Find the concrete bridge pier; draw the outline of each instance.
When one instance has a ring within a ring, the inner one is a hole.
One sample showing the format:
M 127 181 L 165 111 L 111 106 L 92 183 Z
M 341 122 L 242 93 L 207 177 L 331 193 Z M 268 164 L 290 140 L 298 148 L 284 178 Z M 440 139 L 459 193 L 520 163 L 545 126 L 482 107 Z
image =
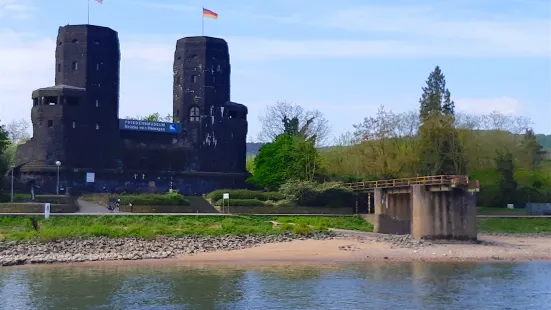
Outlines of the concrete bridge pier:
M 417 239 L 442 239 L 477 240 L 476 213 L 476 203 L 475 194 L 463 188 L 455 188 L 447 186 L 412 185 L 402 188 L 374 188 L 375 215 L 374 226 L 374 232 L 389 234 L 410 234 Z
M 382 188 L 376 188 L 374 192 L 375 218 L 374 225 L 374 232 L 389 234 L 409 234 L 411 229 L 412 207 L 409 190 Z
M 412 216 L 411 233 L 414 238 L 437 239 L 477 240 L 476 211 L 476 198 L 475 194 L 461 188 L 448 188 L 443 190 L 438 187 L 433 187 L 421 185 L 412 185 Z

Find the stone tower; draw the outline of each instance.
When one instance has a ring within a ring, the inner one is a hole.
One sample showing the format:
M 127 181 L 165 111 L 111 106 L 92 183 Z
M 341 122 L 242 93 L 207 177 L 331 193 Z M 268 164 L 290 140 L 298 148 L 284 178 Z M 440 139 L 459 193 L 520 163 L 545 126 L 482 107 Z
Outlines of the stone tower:
M 119 97 L 120 51 L 118 33 L 110 28 L 91 25 L 69 25 L 59 28 L 55 56 L 55 88 L 77 88 L 84 89 L 85 93 L 78 102 L 74 102 L 73 107 L 63 113 L 64 122 L 68 128 L 61 135 L 66 141 L 67 156 L 73 158 L 74 168 L 116 168 L 117 160 L 120 156 L 117 151 Z
M 222 138 L 225 134 L 229 134 L 229 128 L 225 127 L 224 121 L 228 114 L 227 106 L 230 100 L 230 79 L 231 71 L 228 46 L 225 40 L 217 38 L 204 37 L 186 37 L 177 41 L 174 57 L 173 112 L 175 121 L 182 124 L 184 139 L 198 151 L 194 160 L 198 165 L 190 168 L 194 170 L 211 171 L 224 171 L 224 157 L 220 155 L 224 150 Z

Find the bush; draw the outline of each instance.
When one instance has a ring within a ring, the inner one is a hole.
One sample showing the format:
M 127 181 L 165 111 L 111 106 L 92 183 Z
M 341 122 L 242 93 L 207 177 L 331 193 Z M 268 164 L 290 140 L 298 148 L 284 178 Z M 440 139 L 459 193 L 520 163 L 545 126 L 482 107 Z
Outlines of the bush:
M 117 199 L 121 199 L 121 205 L 127 205 L 131 203 L 134 205 L 168 205 L 189 206 L 189 201 L 184 196 L 175 191 L 163 194 L 95 194 L 83 195 L 80 199 L 92 202 L 102 205 L 107 205 Z
M 286 199 L 301 206 L 314 206 L 345 207 L 355 206 L 355 195 L 352 190 L 345 188 L 341 183 L 325 183 L 319 184 L 314 182 L 304 181 L 289 181 L 281 186 L 280 190 Z
M 184 196 L 176 192 L 171 192 L 164 194 L 148 194 L 126 195 L 109 195 L 110 200 L 121 199 L 121 205 L 126 205 L 130 203 L 134 205 L 173 205 L 188 206 L 189 202 Z
M 254 207 L 269 206 L 273 206 L 273 204 L 267 203 L 263 201 L 256 199 L 229 199 L 229 206 L 235 206 Z M 215 205 L 218 206 L 222 206 L 224 202 L 227 206 L 228 205 L 228 201 L 223 202 L 223 199 L 219 199 L 221 200 L 216 201 Z
M 267 200 L 278 201 L 284 199 L 283 195 L 277 192 L 264 192 L 248 190 L 242 189 L 237 190 L 216 190 L 208 194 L 205 196 L 213 201 L 217 202 L 223 198 L 223 193 L 229 193 L 230 197 L 230 200 L 235 199 L 256 199 L 262 201 L 269 201 Z

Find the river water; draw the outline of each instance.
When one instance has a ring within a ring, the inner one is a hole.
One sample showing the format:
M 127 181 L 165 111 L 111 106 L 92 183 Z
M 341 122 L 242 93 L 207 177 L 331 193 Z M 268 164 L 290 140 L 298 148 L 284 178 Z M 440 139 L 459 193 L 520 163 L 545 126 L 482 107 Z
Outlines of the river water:
M 6 268 L 0 269 L 0 309 L 18 310 L 33 309 L 190 309 L 343 309 L 510 309 L 551 309 L 551 262 L 497 263 L 419 263 L 375 263 L 349 264 L 294 264 L 267 266 L 241 265 L 222 265 L 136 264 L 124 266 L 117 264 L 37 266 Z

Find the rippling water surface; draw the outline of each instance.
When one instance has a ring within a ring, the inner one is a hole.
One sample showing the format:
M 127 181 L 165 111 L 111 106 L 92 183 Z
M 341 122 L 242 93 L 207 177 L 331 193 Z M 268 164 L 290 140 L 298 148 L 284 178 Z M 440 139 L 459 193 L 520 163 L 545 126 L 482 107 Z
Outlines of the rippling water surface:
M 411 263 L 387 264 L 365 263 L 361 264 L 317 265 L 240 266 L 220 265 L 215 266 L 145 265 L 48 266 L 8 268 L 0 269 L 0 309 L 20 310 L 29 309 L 253 309 L 476 309 L 551 309 L 551 262 L 532 262 L 528 263 Z

